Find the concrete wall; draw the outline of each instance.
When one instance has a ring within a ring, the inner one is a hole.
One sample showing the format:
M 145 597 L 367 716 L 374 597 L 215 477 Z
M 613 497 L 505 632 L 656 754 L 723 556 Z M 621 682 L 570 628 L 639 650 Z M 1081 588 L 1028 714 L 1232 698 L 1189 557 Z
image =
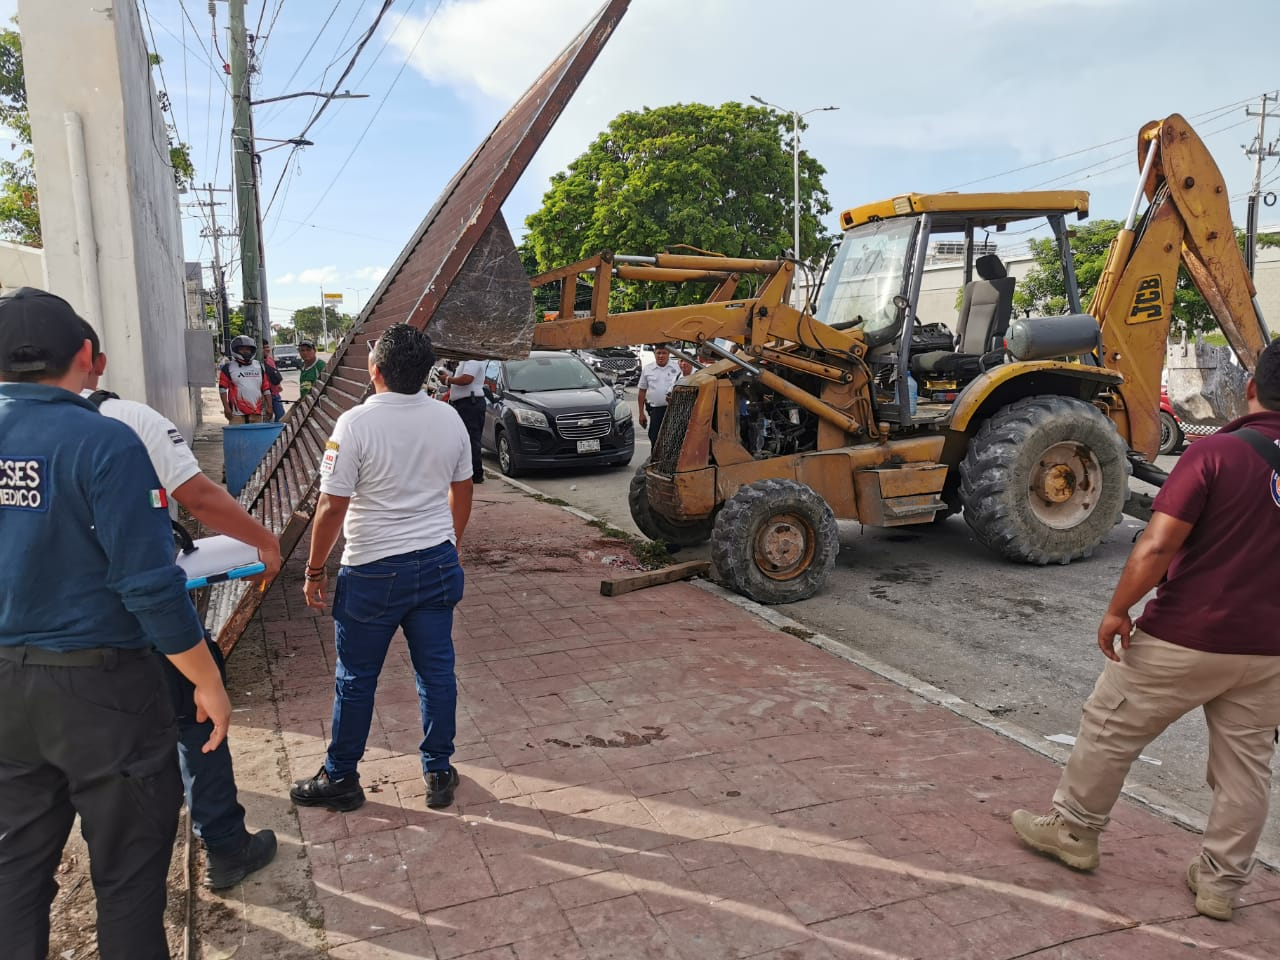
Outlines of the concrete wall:
M 0 289 L 8 290 L 26 286 L 44 289 L 48 285 L 45 273 L 43 254 L 40 249 L 0 240 Z
M 19 0 L 19 14 L 39 192 L 47 288 L 70 301 L 97 329 L 110 360 L 104 385 L 127 398 L 145 401 L 171 418 L 190 437 L 195 417 L 184 362 L 185 305 L 179 212 L 163 122 L 151 80 L 148 53 L 135 0 L 123 0 L 95 5 L 84 0 Z M 83 128 L 83 152 L 76 143 L 75 118 Z

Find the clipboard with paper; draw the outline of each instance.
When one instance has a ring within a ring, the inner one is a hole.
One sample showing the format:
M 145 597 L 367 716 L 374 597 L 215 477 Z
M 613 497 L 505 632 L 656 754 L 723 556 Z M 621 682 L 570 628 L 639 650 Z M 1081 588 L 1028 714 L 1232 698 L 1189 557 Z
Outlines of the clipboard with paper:
M 259 560 L 256 548 L 248 544 L 224 535 L 193 540 L 193 550 L 183 550 L 175 560 L 187 576 L 186 589 L 191 590 L 220 582 L 254 576 L 265 571 L 265 565 Z

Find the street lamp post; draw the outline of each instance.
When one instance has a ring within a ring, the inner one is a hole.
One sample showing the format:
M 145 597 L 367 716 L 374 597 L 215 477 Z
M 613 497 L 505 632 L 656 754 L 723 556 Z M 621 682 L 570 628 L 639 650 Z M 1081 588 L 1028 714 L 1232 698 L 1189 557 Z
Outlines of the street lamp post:
M 801 112 L 790 110 L 764 100 L 756 95 L 751 95 L 750 99 L 762 105 L 791 116 L 793 123 L 793 216 L 794 220 L 793 255 L 798 262 L 801 258 L 800 249 L 800 191 L 799 138 L 798 125 L 801 118 L 811 113 L 838 110 L 839 106 L 829 106 L 817 107 Z

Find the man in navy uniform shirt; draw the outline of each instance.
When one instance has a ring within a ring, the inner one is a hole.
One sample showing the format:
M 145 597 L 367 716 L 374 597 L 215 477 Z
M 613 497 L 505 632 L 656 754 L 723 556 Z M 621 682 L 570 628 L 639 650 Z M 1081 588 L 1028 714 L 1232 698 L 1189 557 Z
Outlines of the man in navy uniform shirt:
M 215 723 L 206 751 L 215 749 L 225 737 L 232 710 L 175 557 L 165 494 L 142 444 L 127 426 L 102 416 L 78 393 L 92 367 L 93 347 L 71 305 L 51 294 L 25 287 L 0 298 L 0 539 L 5 559 L 0 565 L 0 926 L 7 960 L 46 960 L 49 935 L 49 908 L 57 890 L 55 873 L 76 813 L 89 849 L 98 910 L 98 949 L 102 960 L 155 960 L 169 957 L 163 922 L 167 874 L 182 796 L 173 710 L 157 650 L 193 682 L 198 713 Z

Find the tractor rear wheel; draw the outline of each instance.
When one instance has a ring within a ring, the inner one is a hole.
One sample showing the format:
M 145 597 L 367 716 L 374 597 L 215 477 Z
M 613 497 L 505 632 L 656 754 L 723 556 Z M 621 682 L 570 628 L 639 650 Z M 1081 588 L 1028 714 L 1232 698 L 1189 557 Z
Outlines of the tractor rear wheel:
M 830 505 L 810 487 L 792 480 L 770 479 L 745 485 L 729 498 L 718 514 L 712 534 L 712 559 L 721 580 L 730 588 L 761 603 L 776 604 L 806 599 L 822 588 L 835 562 L 839 547 L 838 528 Z
M 972 440 L 961 467 L 961 495 L 965 519 L 981 542 L 1007 559 L 1034 564 L 1065 563 L 1088 556 L 1118 521 L 1128 494 L 1129 467 L 1125 447 L 1114 426 L 1095 406 L 1078 399 L 1047 394 L 1023 399 L 1006 406 L 984 423 Z
M 637 469 L 630 483 L 628 494 L 628 503 L 633 521 L 645 536 L 652 540 L 660 540 L 671 546 L 692 546 L 706 542 L 712 534 L 712 520 L 681 521 L 668 518 L 655 511 L 649 501 L 647 491 L 647 461 Z

